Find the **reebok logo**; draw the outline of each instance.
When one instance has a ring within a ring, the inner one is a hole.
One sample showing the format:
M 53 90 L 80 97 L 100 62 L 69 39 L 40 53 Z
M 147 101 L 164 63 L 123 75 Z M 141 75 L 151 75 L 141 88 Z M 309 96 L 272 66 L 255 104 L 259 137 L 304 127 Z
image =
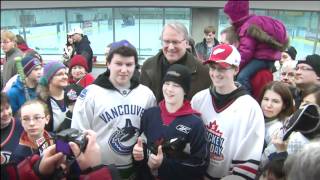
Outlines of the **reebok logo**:
M 190 132 L 191 128 L 188 127 L 180 124 L 181 125 L 176 126 L 176 128 L 177 130 L 186 134 L 187 134 Z

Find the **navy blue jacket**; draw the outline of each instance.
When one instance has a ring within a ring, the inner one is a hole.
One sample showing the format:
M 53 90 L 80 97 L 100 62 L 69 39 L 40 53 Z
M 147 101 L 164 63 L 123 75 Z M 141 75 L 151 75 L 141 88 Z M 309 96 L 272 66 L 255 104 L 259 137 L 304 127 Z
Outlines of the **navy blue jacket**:
M 178 138 L 181 140 L 183 139 L 182 148 L 177 148 L 177 152 L 171 151 L 166 151 L 163 146 L 164 157 L 163 161 L 158 170 L 158 177 L 162 180 L 178 180 L 176 179 L 191 180 L 202 179 L 206 171 L 209 161 L 209 148 L 206 136 L 206 130 L 200 117 L 195 114 L 190 114 L 177 117 L 167 126 L 162 123 L 160 107 L 154 107 L 145 111 L 142 117 L 141 124 L 141 132 L 146 136 L 147 142 L 144 149 L 145 151 L 145 159 L 142 161 L 136 161 L 134 162 L 137 173 L 137 179 L 154 179 L 147 164 L 147 159 L 148 155 L 152 149 L 157 149 L 156 146 L 159 145 L 165 146 L 163 144 L 171 139 Z M 184 152 L 181 150 L 184 149 Z
M 12 119 L 11 123 L 6 127 L 3 129 L 1 129 L 1 165 L 8 164 L 6 163 L 12 162 L 13 156 L 13 154 L 17 146 L 18 146 L 20 137 L 22 132 L 23 132 L 23 128 L 20 121 L 16 119 Z
M 33 155 L 31 154 L 36 154 L 40 155 L 41 152 L 40 151 L 37 145 L 33 142 L 30 139 L 25 131 L 23 131 L 19 139 L 19 142 L 15 148 L 14 152 L 13 153 L 12 162 L 19 163 L 25 159 L 27 157 Z M 46 143 L 44 146 L 47 147 L 53 144 L 54 144 L 52 137 L 52 135 L 45 131 L 44 132 L 44 136 Z M 44 149 L 45 148 L 41 148 L 42 152 Z

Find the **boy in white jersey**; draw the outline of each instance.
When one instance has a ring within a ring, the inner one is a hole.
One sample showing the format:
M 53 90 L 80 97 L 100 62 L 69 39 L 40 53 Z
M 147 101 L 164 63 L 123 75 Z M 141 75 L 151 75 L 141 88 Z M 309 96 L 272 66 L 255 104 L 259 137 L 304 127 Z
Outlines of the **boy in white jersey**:
M 136 49 L 128 41 L 123 40 L 118 42 L 114 42 L 111 46 L 110 52 L 107 58 L 107 64 L 108 70 L 97 77 L 93 84 L 88 86 L 82 91 L 77 100 L 74 109 L 71 127 L 83 130 L 86 129 L 93 129 L 97 134 L 97 141 L 101 148 L 102 156 L 102 163 L 107 164 L 115 164 L 119 171 L 122 179 L 131 179 L 135 176 L 132 167 L 132 159 L 131 155 L 133 147 L 136 142 L 140 127 L 140 119 L 145 109 L 152 107 L 156 105 L 156 100 L 151 90 L 146 86 L 139 84 L 138 78 L 133 76 L 136 65 L 138 61 Z
M 233 45 L 222 44 L 215 47 L 206 63 L 209 64 L 210 69 L 209 74 L 212 81 L 212 86 L 199 92 L 193 97 L 191 102 L 192 108 L 201 113 L 201 116 L 207 129 L 207 134 L 210 145 L 210 163 L 207 170 L 206 179 L 219 179 L 224 177 L 240 179 L 254 179 L 257 171 L 262 151 L 264 139 L 264 117 L 259 105 L 251 96 L 247 94 L 244 88 L 234 81 L 234 78 L 239 71 L 240 58 L 240 54 Z

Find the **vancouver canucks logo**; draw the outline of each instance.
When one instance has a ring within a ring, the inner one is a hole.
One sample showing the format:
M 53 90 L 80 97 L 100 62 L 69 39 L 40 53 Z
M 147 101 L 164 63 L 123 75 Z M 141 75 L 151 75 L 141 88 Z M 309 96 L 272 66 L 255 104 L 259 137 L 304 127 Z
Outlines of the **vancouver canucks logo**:
M 139 129 L 138 128 L 133 126 L 130 119 L 126 119 L 126 122 L 125 127 L 121 128 L 122 129 L 119 128 L 112 134 L 108 142 L 111 147 L 112 150 L 119 154 L 124 155 L 128 155 L 132 153 L 132 149 L 134 144 L 135 144 L 139 133 Z
M 10 157 L 12 153 L 8 151 L 1 151 L 1 168 L 3 164 L 5 164 L 9 163 Z

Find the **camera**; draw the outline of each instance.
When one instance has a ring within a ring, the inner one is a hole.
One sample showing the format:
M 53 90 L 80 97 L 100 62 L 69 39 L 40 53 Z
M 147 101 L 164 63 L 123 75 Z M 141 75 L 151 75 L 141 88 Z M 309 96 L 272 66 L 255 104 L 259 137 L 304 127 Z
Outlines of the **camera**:
M 88 142 L 87 137 L 86 139 L 86 134 L 78 130 L 73 128 L 68 128 L 70 129 L 66 129 L 56 134 L 55 138 L 56 146 L 56 152 L 61 152 L 66 155 L 69 156 L 74 156 L 70 147 L 68 143 L 71 142 L 72 142 L 76 143 L 79 147 L 81 152 L 85 152 L 84 151 Z

